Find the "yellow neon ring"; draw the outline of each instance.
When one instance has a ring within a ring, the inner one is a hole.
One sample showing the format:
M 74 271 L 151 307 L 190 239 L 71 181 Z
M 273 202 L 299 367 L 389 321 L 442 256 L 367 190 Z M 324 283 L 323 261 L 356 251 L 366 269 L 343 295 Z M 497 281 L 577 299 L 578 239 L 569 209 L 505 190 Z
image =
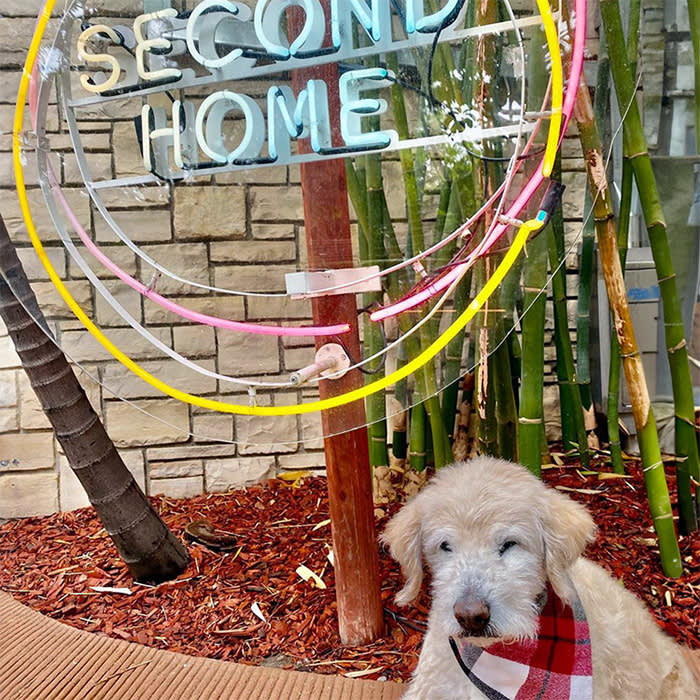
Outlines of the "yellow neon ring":
M 558 31 L 553 19 L 550 5 L 548 0 L 537 0 L 537 5 L 543 20 L 546 38 L 550 53 L 550 57 L 552 64 L 552 94 L 551 115 L 549 125 L 548 138 L 542 165 L 542 173 L 545 178 L 550 177 L 553 169 L 559 142 L 562 122 L 563 88 L 563 72 L 558 40 Z M 552 50 L 554 46 L 558 47 L 556 51 Z
M 19 202 L 32 244 L 49 277 L 68 306 L 98 342 L 126 367 L 150 385 L 172 398 L 209 410 L 245 415 L 270 416 L 297 415 L 338 407 L 366 397 L 397 382 L 415 372 L 438 354 L 467 324 L 483 306 L 511 268 L 531 233 L 541 227 L 542 223 L 533 219 L 522 224 L 505 256 L 492 275 L 464 312 L 454 321 L 452 325 L 427 348 L 403 367 L 370 384 L 334 397 L 302 404 L 283 406 L 252 406 L 222 402 L 197 396 L 178 390 L 150 374 L 113 344 L 91 320 L 71 295 L 49 260 L 35 227 L 29 207 L 22 164 L 20 139 L 29 84 L 40 46 L 56 0 L 47 0 L 36 27 L 28 52 L 18 94 L 13 129 L 13 162 Z M 553 21 L 548 3 L 547 13 L 542 15 L 544 25 Z M 553 78 L 553 85 L 563 86 L 560 60 L 558 64 L 560 74 L 558 84 Z M 558 35 L 546 32 L 548 42 L 555 38 L 558 46 Z M 550 54 L 557 54 L 550 43 Z

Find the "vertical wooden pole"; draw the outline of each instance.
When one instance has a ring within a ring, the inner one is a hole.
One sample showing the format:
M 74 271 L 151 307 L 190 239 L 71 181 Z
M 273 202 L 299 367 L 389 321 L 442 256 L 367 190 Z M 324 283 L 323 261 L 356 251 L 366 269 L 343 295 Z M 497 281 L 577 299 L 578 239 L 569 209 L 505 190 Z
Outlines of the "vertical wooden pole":
M 364 402 L 357 401 L 340 408 L 322 412 L 334 559 L 339 628 L 342 642 L 350 646 L 370 643 L 383 633 L 383 618 L 379 579 L 378 558 Z M 341 158 L 300 165 L 309 270 L 320 270 L 353 267 L 353 261 L 345 167 Z M 313 320 L 321 325 L 347 321 L 353 329 L 340 339 L 354 359 L 361 357 L 355 296 L 346 294 L 321 297 L 312 300 Z M 324 80 L 327 84 L 334 143 L 339 139 L 338 117 L 340 108 L 337 65 L 331 64 L 293 71 L 292 81 L 296 95 L 311 78 Z M 319 391 L 322 399 L 361 387 L 362 375 L 354 369 L 339 380 L 322 380 Z M 300 31 L 300 15 L 290 10 L 289 25 L 293 37 Z M 330 16 L 330 0 L 321 0 L 326 16 Z M 299 150 L 308 150 L 306 142 L 299 142 Z M 329 341 L 318 339 L 317 347 Z

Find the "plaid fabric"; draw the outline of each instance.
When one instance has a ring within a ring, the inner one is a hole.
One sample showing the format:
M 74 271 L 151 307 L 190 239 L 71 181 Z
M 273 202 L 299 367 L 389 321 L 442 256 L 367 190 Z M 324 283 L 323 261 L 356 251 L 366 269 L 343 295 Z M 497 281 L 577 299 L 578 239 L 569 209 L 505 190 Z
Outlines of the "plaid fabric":
M 533 640 L 509 643 L 498 642 L 486 648 L 478 647 L 461 638 L 451 638 L 450 643 L 458 661 L 472 683 L 490 700 L 592 700 L 592 666 L 589 630 L 583 609 L 578 598 L 570 608 L 548 587 L 546 604 L 539 616 L 539 636 Z

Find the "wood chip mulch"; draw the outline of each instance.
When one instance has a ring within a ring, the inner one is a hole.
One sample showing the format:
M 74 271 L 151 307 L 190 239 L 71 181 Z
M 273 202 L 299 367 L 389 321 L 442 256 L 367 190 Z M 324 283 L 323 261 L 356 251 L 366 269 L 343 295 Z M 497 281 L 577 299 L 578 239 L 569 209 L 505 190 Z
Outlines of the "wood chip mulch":
M 96 633 L 183 653 L 255 664 L 387 680 L 407 679 L 417 660 L 429 601 L 424 591 L 416 607 L 398 609 L 392 598 L 402 585 L 399 569 L 385 552 L 380 552 L 381 587 L 385 610 L 386 632 L 382 639 L 365 647 L 351 649 L 342 647 L 336 628 L 333 569 L 328 556 L 331 539 L 324 478 L 308 478 L 297 484 L 278 480 L 225 495 L 209 495 L 184 500 L 152 499 L 169 526 L 180 536 L 191 521 L 206 519 L 219 530 L 237 537 L 237 548 L 220 554 L 196 543 L 188 544 L 193 562 L 179 579 L 153 587 L 133 583 L 91 509 L 6 523 L 0 529 L 0 587 L 31 607 L 68 624 Z M 639 465 L 630 463 L 630 475 L 620 480 L 605 473 L 586 473 L 574 464 L 545 470 L 544 479 L 589 507 L 600 529 L 597 541 L 588 549 L 588 555 L 602 564 L 648 604 L 662 628 L 689 647 L 700 649 L 700 536 L 680 538 L 685 576 L 675 581 L 663 577 Z M 305 581 L 296 570 L 303 565 L 315 576 Z M 395 506 L 377 523 L 380 530 Z

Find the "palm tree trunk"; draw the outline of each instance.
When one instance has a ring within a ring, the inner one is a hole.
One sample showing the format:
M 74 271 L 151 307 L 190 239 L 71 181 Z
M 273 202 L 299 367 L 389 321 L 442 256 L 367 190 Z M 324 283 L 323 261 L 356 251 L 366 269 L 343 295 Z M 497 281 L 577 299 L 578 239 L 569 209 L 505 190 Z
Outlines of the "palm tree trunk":
M 23 366 L 73 470 L 83 486 L 104 527 L 135 580 L 142 582 L 157 583 L 174 578 L 185 569 L 189 561 L 188 553 L 157 514 L 125 465 L 86 396 L 64 354 L 55 343 L 22 267 L 3 220 L 0 215 L 0 314 L 7 327 Z
M 681 309 L 673 267 L 665 222 L 650 158 L 647 149 L 638 105 L 635 98 L 634 78 L 630 69 L 619 7 L 617 0 L 601 0 L 600 5 L 603 22 L 607 36 L 613 79 L 620 109 L 624 111 L 629 104 L 623 134 L 624 149 L 632 166 L 639 193 L 663 303 L 665 336 L 673 388 L 676 436 L 676 468 L 679 508 L 679 526 L 685 534 L 697 529 L 696 504 L 692 501 L 691 476 L 700 481 L 700 464 L 695 426 L 693 390 Z M 695 496 L 700 498 L 700 488 Z

